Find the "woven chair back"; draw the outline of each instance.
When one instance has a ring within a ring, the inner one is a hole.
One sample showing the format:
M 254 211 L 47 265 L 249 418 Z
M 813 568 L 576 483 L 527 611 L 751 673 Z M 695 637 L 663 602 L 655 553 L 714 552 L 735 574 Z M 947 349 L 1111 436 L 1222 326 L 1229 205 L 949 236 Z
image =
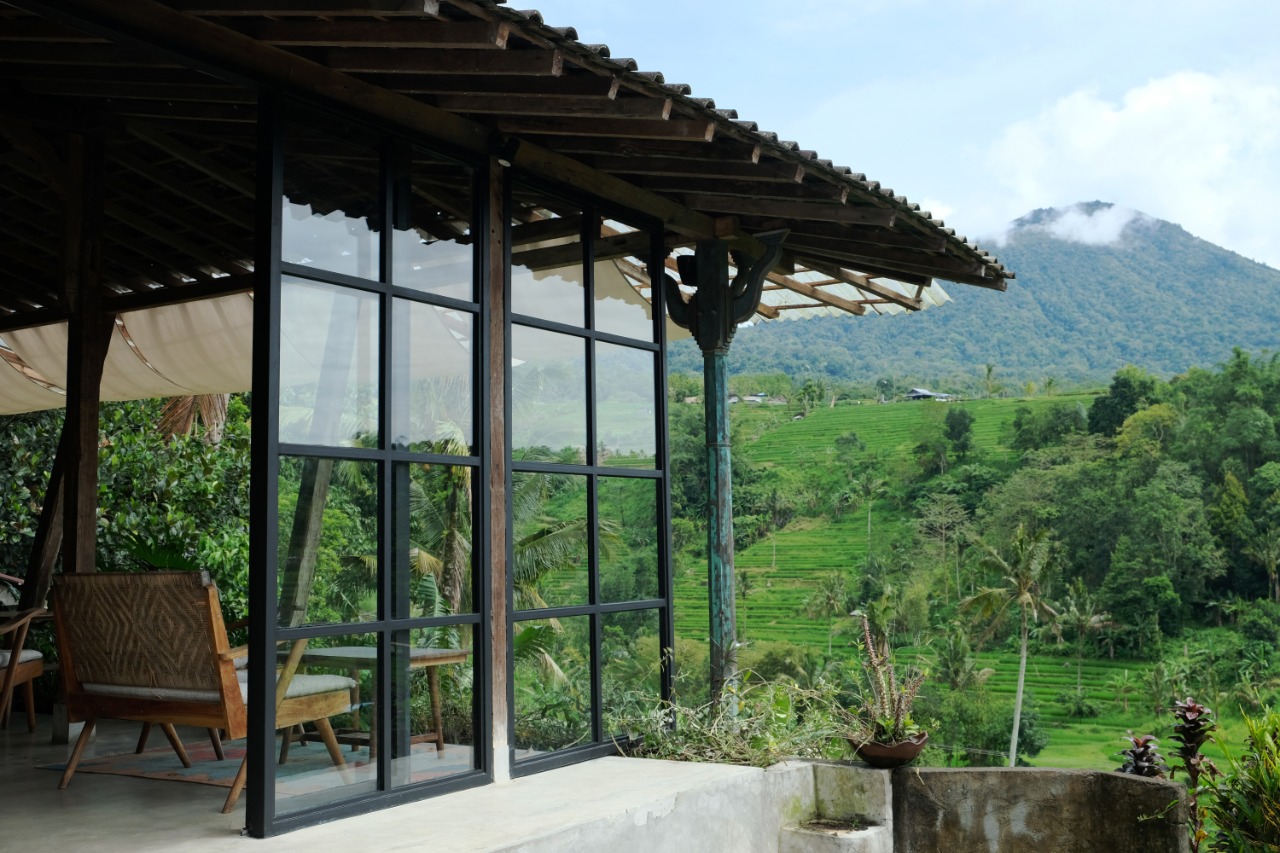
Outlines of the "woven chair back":
M 60 612 L 60 630 L 69 635 L 61 638 L 73 653 L 75 682 L 196 690 L 218 690 L 221 682 L 212 625 L 221 624 L 222 616 L 208 575 L 201 572 L 159 572 L 151 573 L 99 573 L 62 575 L 55 589 L 55 606 Z

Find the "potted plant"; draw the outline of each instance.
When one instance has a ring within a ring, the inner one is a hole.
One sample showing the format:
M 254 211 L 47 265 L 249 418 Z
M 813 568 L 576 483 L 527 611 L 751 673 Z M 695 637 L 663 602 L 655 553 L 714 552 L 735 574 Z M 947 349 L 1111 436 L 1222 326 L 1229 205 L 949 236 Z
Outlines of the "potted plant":
M 926 674 L 913 667 L 899 680 L 885 640 L 874 637 L 867 617 L 863 615 L 863 655 L 860 684 L 861 707 L 847 713 L 849 728 L 846 738 L 858 756 L 873 767 L 884 768 L 900 766 L 913 760 L 925 747 L 929 735 L 911 717 L 912 705 Z

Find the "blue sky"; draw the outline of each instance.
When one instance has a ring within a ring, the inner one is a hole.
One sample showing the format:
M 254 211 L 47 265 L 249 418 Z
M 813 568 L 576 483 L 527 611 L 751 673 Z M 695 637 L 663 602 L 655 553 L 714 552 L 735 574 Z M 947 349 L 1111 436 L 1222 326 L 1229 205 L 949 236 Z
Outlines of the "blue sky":
M 614 56 L 636 58 L 642 70 L 656 70 L 760 125 L 878 181 L 947 219 L 947 224 L 995 249 L 1008 222 L 1032 209 L 1100 199 L 1178 223 L 1197 235 L 1280 269 L 1280 241 L 1274 221 L 1280 214 L 1280 29 L 1280 4 L 1269 0 L 1161 0 L 1052 0 L 774 0 L 541 0 L 537 5 L 549 26 L 575 26 L 582 41 L 609 43 Z

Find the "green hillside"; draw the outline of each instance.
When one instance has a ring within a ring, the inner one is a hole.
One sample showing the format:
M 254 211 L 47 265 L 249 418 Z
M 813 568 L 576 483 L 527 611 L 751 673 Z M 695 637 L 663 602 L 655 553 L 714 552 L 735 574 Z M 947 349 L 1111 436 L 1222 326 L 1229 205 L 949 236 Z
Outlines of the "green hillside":
M 818 376 L 841 382 L 869 382 L 885 375 L 940 390 L 964 392 L 977 387 L 985 363 L 997 365 L 1002 380 L 1043 382 L 1050 375 L 1060 382 L 1097 382 L 1129 362 L 1166 377 L 1194 366 L 1210 367 L 1228 359 L 1232 345 L 1249 350 L 1276 349 L 1280 342 L 1280 272 L 1190 235 L 1178 225 L 1138 214 L 1111 244 L 1089 244 L 1061 239 L 1048 228 L 1063 211 L 1037 211 L 1020 220 L 1004 245 L 990 247 L 1018 276 L 1005 293 L 943 283 L 953 303 L 911 315 L 827 318 L 792 322 L 769 322 L 739 332 L 729 359 L 732 373 L 785 372 L 793 377 Z M 672 371 L 696 372 L 701 359 L 691 342 L 672 346 Z M 1087 214 L 1111 207 L 1096 202 L 1075 208 Z
M 853 404 L 819 409 L 797 422 L 785 408 L 742 403 L 731 410 L 735 426 L 750 439 L 732 449 L 740 464 L 799 467 L 822 464 L 822 454 L 834 447 L 836 438 L 854 431 L 866 446 L 866 453 L 880 455 L 887 463 L 910 463 L 911 453 L 922 432 L 941 420 L 949 406 L 965 407 L 975 415 L 973 430 L 975 449 L 970 456 L 998 466 L 1012 459 L 1007 445 L 1016 409 L 1060 403 L 1089 403 L 1090 395 L 999 399 L 955 403 L 911 402 Z M 835 520 L 824 518 L 801 518 L 735 555 L 736 571 L 750 576 L 750 593 L 738 602 L 739 633 L 748 641 L 787 641 L 825 649 L 829 624 L 806 617 L 802 608 L 824 573 L 839 568 L 862 565 L 867 557 L 867 521 L 864 509 Z M 682 565 L 677 573 L 675 594 L 677 635 L 694 640 L 707 636 L 707 593 L 705 564 Z M 876 550 L 908 534 L 911 522 L 881 499 L 872 506 L 872 537 Z

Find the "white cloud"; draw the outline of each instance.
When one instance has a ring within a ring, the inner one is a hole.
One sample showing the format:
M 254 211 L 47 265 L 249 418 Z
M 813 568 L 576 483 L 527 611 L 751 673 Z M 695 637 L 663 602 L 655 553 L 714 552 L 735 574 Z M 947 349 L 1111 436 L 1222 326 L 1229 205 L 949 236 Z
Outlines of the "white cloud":
M 1208 74 L 1182 71 L 1129 89 L 1118 102 L 1105 100 L 1090 91 L 1077 91 L 1060 99 L 1035 116 L 1007 126 L 989 150 L 985 169 L 1002 192 L 973 211 L 964 210 L 965 218 L 995 234 L 998 216 L 1005 221 L 1038 207 L 1063 206 L 1090 199 L 1109 201 L 1178 223 L 1196 235 L 1280 268 L 1280 242 L 1276 241 L 1270 212 L 1280 205 L 1280 86 L 1269 78 L 1238 73 Z M 1103 236 L 1117 225 L 1114 216 L 1072 219 L 1068 224 L 1075 234 Z

